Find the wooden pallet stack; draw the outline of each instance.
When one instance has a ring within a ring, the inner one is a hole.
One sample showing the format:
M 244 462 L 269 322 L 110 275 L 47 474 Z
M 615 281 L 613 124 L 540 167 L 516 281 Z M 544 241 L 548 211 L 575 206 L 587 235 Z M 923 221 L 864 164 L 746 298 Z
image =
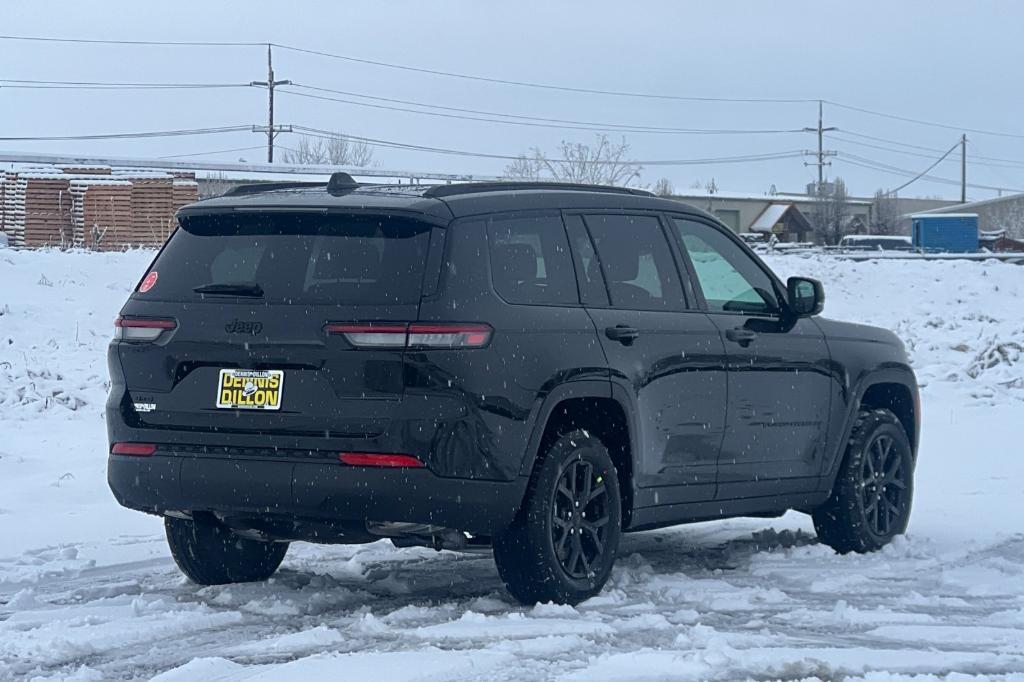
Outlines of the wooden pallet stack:
M 78 165 L 63 165 L 57 167 L 64 173 L 78 175 L 112 175 L 112 169 L 110 166 L 98 165 L 94 166 Z
M 7 235 L 5 226 L 6 220 L 6 198 L 7 176 L 7 171 L 0 171 L 0 233 Z
M 70 176 L 54 171 L 18 173 L 16 185 L 16 195 L 22 199 L 21 244 L 16 236 L 16 245 L 22 245 L 26 247 L 70 247 L 73 243 L 72 200 L 70 192 Z
M 109 175 L 82 175 L 71 180 L 71 193 L 73 201 L 73 217 L 75 245 L 96 250 L 119 250 L 135 245 L 131 207 L 132 181 L 116 179 Z
M 198 200 L 198 186 L 193 172 L 149 169 L 124 169 L 79 164 L 75 165 L 22 166 L 16 170 L 0 171 L 0 231 L 6 233 L 11 247 L 79 247 L 107 250 L 138 246 L 161 246 L 176 225 L 174 214 L 182 206 Z
M 0 206 L 0 211 L 3 215 L 3 221 L 4 231 L 8 237 L 10 245 L 15 246 L 21 245 L 23 238 L 23 199 L 18 196 L 17 171 L 3 171 L 4 193 L 3 202 Z
M 191 178 L 175 177 L 173 180 L 173 195 L 172 210 L 176 213 L 178 209 L 185 205 L 198 201 L 198 183 L 194 178 L 194 173 Z
M 114 172 L 113 177 L 131 181 L 132 244 L 143 246 L 159 246 L 164 243 L 174 227 L 173 210 L 173 177 L 166 172 L 125 170 Z

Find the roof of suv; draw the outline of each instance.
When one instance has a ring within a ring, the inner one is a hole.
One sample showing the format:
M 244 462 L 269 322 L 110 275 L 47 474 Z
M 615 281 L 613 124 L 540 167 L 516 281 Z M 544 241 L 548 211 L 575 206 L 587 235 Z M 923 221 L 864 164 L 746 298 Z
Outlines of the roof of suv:
M 333 179 L 331 185 L 303 183 L 270 183 L 242 186 L 223 196 L 194 203 L 181 208 L 181 215 L 238 210 L 368 209 L 427 214 L 444 219 L 494 212 L 529 209 L 594 208 L 700 211 L 677 201 L 659 198 L 645 191 L 628 188 L 557 183 L 501 182 L 471 183 L 432 186 L 335 184 Z

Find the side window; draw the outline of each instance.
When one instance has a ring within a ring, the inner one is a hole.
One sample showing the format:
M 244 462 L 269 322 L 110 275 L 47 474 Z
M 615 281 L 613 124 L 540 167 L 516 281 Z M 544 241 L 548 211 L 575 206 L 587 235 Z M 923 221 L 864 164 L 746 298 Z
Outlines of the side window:
M 611 305 L 618 308 L 637 310 L 683 310 L 685 306 L 680 280 L 667 242 L 656 217 L 620 215 L 586 215 L 585 221 L 594 243 L 611 300 Z
M 497 293 L 509 303 L 542 305 L 578 305 L 579 301 L 572 260 L 564 227 L 560 215 L 545 215 L 541 216 L 498 216 L 486 220 L 493 284 Z
M 774 313 L 779 311 L 779 303 L 771 278 L 753 259 L 728 237 L 712 226 L 696 221 L 679 218 L 671 219 L 687 252 L 704 295 L 710 312 Z

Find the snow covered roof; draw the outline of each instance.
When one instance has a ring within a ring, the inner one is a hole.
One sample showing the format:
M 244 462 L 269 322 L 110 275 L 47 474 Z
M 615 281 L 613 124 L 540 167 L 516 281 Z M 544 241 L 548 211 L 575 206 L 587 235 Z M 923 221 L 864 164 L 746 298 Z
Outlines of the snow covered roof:
M 755 232 L 771 232 L 773 227 L 778 223 L 793 206 L 791 203 L 775 203 L 766 207 L 754 222 L 750 225 L 750 231 Z
M 964 213 L 945 212 L 937 211 L 932 211 L 913 214 L 909 217 L 913 219 L 924 218 L 954 217 L 957 218 L 977 218 L 979 214 L 973 213 Z
M 951 215 L 976 208 L 1004 202 L 1017 202 L 1024 201 L 1024 193 L 1013 194 L 981 200 L 932 209 L 914 214 L 910 216 L 912 218 L 921 215 L 933 215 L 938 214 Z

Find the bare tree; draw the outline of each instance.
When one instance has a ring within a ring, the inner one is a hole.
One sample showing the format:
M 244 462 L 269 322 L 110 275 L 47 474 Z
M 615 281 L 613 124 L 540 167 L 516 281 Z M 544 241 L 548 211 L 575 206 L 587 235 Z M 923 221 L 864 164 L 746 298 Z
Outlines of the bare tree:
M 642 170 L 641 166 L 628 159 L 630 147 L 624 138 L 618 143 L 610 141 L 604 134 L 597 136 L 594 144 L 590 144 L 562 141 L 559 146 L 557 158 L 551 158 L 538 148 L 531 149 L 529 153 L 520 156 L 506 167 L 504 176 L 515 179 L 536 180 L 548 179 L 560 182 L 627 186 L 638 181 Z
M 539 151 L 535 149 L 531 151 L 531 155 L 521 155 L 506 166 L 504 173 L 504 177 L 515 180 L 538 181 L 543 178 L 543 164 L 538 159 Z
M 655 184 L 653 190 L 654 194 L 663 197 L 668 197 L 674 195 L 674 187 L 672 182 L 666 177 L 661 177 Z
M 899 233 L 899 222 L 898 199 L 891 193 L 879 190 L 875 192 L 872 204 L 872 212 L 871 233 L 882 235 L 893 235 Z
M 845 233 L 848 223 L 849 211 L 848 196 L 844 181 L 840 178 L 836 178 L 834 182 L 817 185 L 813 198 L 812 221 L 816 242 L 828 245 L 837 245 Z
M 200 180 L 199 185 L 199 198 L 202 199 L 221 196 L 240 183 L 228 180 L 223 172 L 218 172 Z
M 282 160 L 286 163 L 302 165 L 328 165 L 366 167 L 372 165 L 373 155 L 373 149 L 365 142 L 336 137 L 326 139 L 318 137 L 302 136 L 294 150 L 285 150 L 282 155 Z

